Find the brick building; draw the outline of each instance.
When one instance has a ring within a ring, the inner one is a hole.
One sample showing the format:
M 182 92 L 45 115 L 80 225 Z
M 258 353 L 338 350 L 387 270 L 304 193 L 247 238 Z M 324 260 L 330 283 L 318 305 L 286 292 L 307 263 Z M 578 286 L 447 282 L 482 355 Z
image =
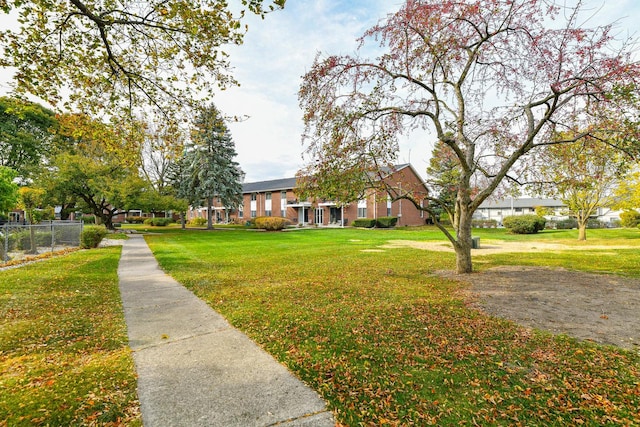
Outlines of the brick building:
M 408 200 L 400 200 L 393 202 L 385 192 L 373 189 L 367 190 L 363 199 L 345 206 L 338 206 L 334 201 L 299 200 L 295 192 L 297 178 L 284 178 L 273 180 L 245 183 L 243 187 L 243 204 L 238 210 L 229 210 L 219 204 L 219 200 L 214 200 L 214 222 L 245 222 L 259 216 L 276 216 L 289 219 L 293 224 L 327 226 L 350 225 L 356 219 L 361 218 L 376 219 L 380 217 L 391 216 L 399 217 L 397 226 L 413 226 L 426 224 L 429 215 L 415 206 Z M 428 192 L 421 178 L 410 164 L 402 164 L 388 170 L 383 178 L 386 184 L 397 189 L 402 193 L 409 193 L 420 205 L 425 206 Z M 188 219 L 199 217 L 206 218 L 207 212 L 206 207 L 191 210 L 188 214 Z

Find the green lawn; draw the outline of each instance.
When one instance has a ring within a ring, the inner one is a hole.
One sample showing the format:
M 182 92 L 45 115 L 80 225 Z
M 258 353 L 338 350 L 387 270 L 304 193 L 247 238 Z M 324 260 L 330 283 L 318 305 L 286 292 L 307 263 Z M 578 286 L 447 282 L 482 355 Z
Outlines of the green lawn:
M 640 356 L 636 353 L 526 330 L 512 323 L 486 316 L 467 306 L 460 283 L 433 275 L 436 270 L 454 268 L 454 254 L 410 249 L 380 249 L 389 240 L 442 240 L 441 234 L 433 228 L 404 228 L 396 230 L 358 230 L 352 229 L 310 230 L 275 233 L 236 231 L 177 231 L 147 238 L 162 267 L 264 347 L 328 400 L 340 423 L 347 425 L 564 425 L 640 425 Z M 620 250 L 589 250 L 507 256 L 501 255 L 483 256 L 479 268 L 515 262 L 536 265 L 561 265 L 588 271 L 607 271 L 638 277 L 640 253 L 637 249 Z M 545 241 L 579 245 L 575 230 L 546 232 L 533 236 L 511 236 L 500 230 L 475 231 L 481 239 Z M 590 230 L 587 244 L 640 246 L 638 230 Z
M 127 345 L 126 329 L 118 287 L 117 266 L 120 254 L 119 246 L 75 253 L 0 272 L 0 426 L 141 425 L 136 390 L 136 380 L 131 353 Z
M 454 254 L 413 249 L 381 249 L 390 240 L 444 240 L 439 231 L 432 228 L 403 228 L 395 230 L 313 229 L 275 233 L 239 230 L 201 231 L 149 226 L 149 231 L 163 231 L 146 238 L 163 267 L 276 357 L 325 397 L 342 425 L 607 425 L 640 425 L 640 354 L 523 329 L 509 322 L 485 316 L 467 305 L 461 283 L 434 275 L 435 270 L 454 268 Z M 0 425 L 141 425 L 134 372 L 117 286 L 118 247 L 76 252 L 0 273 Z M 476 256 L 477 269 L 506 264 L 553 265 L 640 277 L 640 233 L 636 230 L 589 230 L 587 245 L 597 245 L 606 249 Z M 512 236 L 499 229 L 473 230 L 482 242 L 515 240 L 582 246 L 575 231 L 548 231 L 532 236 Z

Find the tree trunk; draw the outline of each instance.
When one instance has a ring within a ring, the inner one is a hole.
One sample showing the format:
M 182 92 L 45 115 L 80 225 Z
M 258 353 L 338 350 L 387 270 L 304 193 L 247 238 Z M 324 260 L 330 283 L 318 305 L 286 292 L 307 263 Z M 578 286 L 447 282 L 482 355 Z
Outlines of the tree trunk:
M 589 212 L 587 211 L 580 211 L 576 217 L 576 219 L 578 227 L 578 240 L 581 241 L 586 241 L 586 231 L 587 225 L 589 218 Z
M 581 241 L 585 241 L 587 240 L 586 236 L 586 232 L 587 224 L 585 223 L 579 223 L 578 226 L 578 240 Z
M 114 226 L 113 225 L 113 213 L 104 209 L 102 209 L 104 210 L 97 215 L 96 216 L 96 224 L 98 224 L 98 218 L 103 225 L 109 230 L 115 230 Z
M 106 216 L 104 219 L 104 223 L 105 227 L 109 230 L 115 230 L 115 228 L 113 224 L 113 217 L 111 216 Z
M 30 232 L 30 249 L 28 253 L 31 254 L 37 254 L 37 245 L 36 241 L 35 228 L 34 224 L 30 222 L 29 228 Z
M 212 198 L 208 198 L 206 199 L 207 203 L 207 230 L 211 230 L 213 229 L 212 218 Z
M 185 216 L 186 216 L 185 212 L 182 212 L 180 213 L 181 229 L 186 229 L 186 223 Z
M 471 253 L 472 244 L 471 227 L 471 216 L 465 213 L 461 213 L 458 217 L 458 221 L 457 238 L 454 247 L 456 254 L 456 274 L 465 274 L 473 272 Z

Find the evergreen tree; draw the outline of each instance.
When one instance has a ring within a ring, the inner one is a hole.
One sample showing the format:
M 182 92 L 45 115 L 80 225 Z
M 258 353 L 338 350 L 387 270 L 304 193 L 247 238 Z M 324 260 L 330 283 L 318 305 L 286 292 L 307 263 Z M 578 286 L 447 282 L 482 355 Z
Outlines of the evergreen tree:
M 215 106 L 211 105 L 201 112 L 196 121 L 191 143 L 187 145 L 183 158 L 176 164 L 175 183 L 178 188 L 178 195 L 190 201 L 191 204 L 201 206 L 205 201 L 208 211 L 208 229 L 212 229 L 212 221 L 211 208 L 214 198 L 219 198 L 223 206 L 228 209 L 233 209 L 238 207 L 242 200 L 242 187 L 241 183 L 243 175 L 238 163 L 233 160 L 236 155 L 235 147 L 228 128 L 221 114 Z

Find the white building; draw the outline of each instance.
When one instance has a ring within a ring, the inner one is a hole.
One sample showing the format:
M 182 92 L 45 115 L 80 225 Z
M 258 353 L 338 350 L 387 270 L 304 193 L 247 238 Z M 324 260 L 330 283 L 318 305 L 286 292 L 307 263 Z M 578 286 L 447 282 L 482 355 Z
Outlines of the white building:
M 499 201 L 491 200 L 485 200 L 474 214 L 474 218 L 485 220 L 493 220 L 497 221 L 498 225 L 502 225 L 503 218 L 509 216 L 516 215 L 535 214 L 535 207 L 545 207 L 554 213 L 544 217 L 552 221 L 565 219 L 568 217 L 566 213 L 566 207 L 562 201 L 553 199 L 533 198 L 507 198 Z M 596 214 L 598 220 L 605 223 L 609 223 L 619 220 L 621 211 L 614 211 L 608 208 L 598 208 Z

